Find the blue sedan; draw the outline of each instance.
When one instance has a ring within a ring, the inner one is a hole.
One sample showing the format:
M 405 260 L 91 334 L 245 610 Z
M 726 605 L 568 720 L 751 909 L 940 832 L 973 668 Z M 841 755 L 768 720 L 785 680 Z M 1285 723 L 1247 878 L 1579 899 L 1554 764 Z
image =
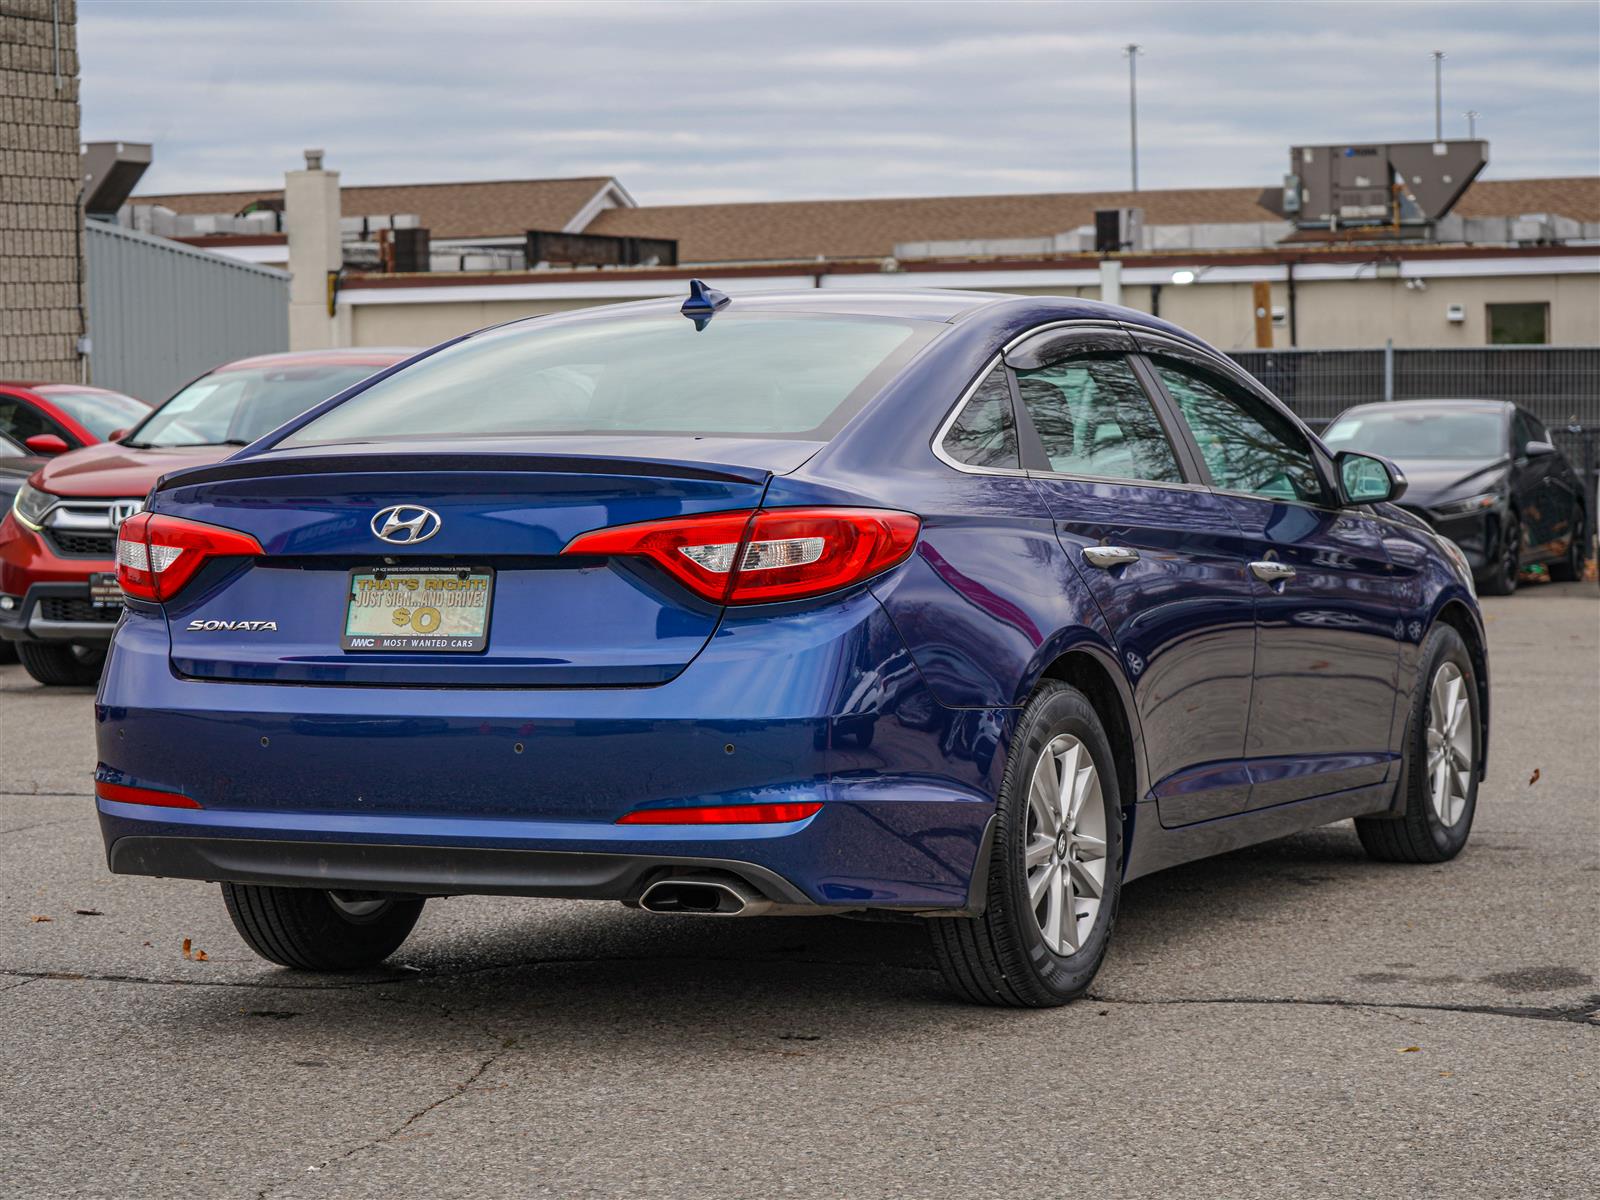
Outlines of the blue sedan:
M 1436 864 L 1466 844 L 1486 759 L 1489 679 L 1478 603 L 1461 553 L 1395 504 L 1405 480 L 1381 457 L 1330 451 L 1254 379 L 1192 335 L 1146 314 L 1077 300 L 959 293 L 797 293 L 730 298 L 696 281 L 689 297 L 521 321 L 457 339 L 359 384 L 219 464 L 169 474 L 120 533 L 119 574 L 128 599 L 98 694 L 97 807 L 112 871 L 216 881 L 243 940 L 269 961 L 308 971 L 368 967 L 400 947 L 430 896 L 482 893 L 617 901 L 658 914 L 874 914 L 922 920 L 949 985 L 973 1002 L 1044 1007 L 1081 995 L 1104 960 L 1123 884 L 1164 867 L 1349 817 L 1374 858 Z

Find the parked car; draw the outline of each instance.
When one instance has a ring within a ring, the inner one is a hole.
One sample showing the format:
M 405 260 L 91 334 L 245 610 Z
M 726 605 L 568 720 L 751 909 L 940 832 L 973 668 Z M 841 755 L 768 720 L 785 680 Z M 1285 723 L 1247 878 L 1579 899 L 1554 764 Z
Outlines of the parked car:
M 811 291 L 732 300 L 696 283 L 689 300 L 601 308 L 510 324 L 454 342 L 299 418 L 228 462 L 170 473 L 120 532 L 120 580 L 129 598 L 97 697 L 98 809 L 111 871 L 216 881 L 243 940 L 269 961 L 312 971 L 367 967 L 397 950 L 430 896 L 489 893 L 615 900 L 658 914 L 877 913 L 924 918 L 945 977 L 968 1000 L 1007 1005 L 1056 1005 L 1084 992 L 1105 954 L 1123 882 L 1174 864 L 1350 816 L 1375 859 L 1437 863 L 1467 840 L 1486 752 L 1488 667 L 1479 610 L 1461 553 L 1395 505 L 1401 478 L 1377 455 L 1331 454 L 1288 410 L 1222 355 L 1174 326 L 1126 309 L 1046 297 Z
M 0 433 L 0 512 L 6 511 L 12 502 L 16 493 L 25 481 L 44 461 L 43 457 L 34 454 L 6 434 Z M 16 654 L 11 642 L 0 640 L 0 666 L 16 662 Z
M 34 453 L 48 456 L 100 443 L 132 427 L 150 413 L 152 407 L 145 401 L 106 389 L 70 384 L 29 384 L 0 382 L 0 432 L 25 445 Z
M 1400 467 L 1409 483 L 1404 506 L 1461 547 L 1471 564 L 1480 590 L 1496 596 L 1514 592 L 1522 566 L 1545 562 L 1553 580 L 1581 580 L 1587 559 L 1591 517 L 1586 510 L 1584 486 L 1539 419 L 1512 402 L 1476 400 L 1417 400 L 1360 405 L 1346 410 L 1324 430 L 1324 439 L 1333 449 L 1383 453 Z
M 161 476 L 176 469 L 216 462 L 320 401 L 409 356 L 410 350 L 358 349 L 257 356 L 220 367 L 183 388 L 156 411 L 148 411 L 120 441 L 102 443 L 49 459 L 18 491 L 0 525 L 0 638 L 14 645 L 25 668 L 39 683 L 64 685 L 93 683 L 100 673 L 105 648 L 123 606 L 114 557 L 117 524 L 142 507 L 145 495 Z

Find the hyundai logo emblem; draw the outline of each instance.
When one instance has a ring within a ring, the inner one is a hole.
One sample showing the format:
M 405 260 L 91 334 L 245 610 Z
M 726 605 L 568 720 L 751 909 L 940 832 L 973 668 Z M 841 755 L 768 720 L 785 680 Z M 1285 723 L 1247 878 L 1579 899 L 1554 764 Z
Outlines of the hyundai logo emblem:
M 435 511 L 422 506 L 402 504 L 380 509 L 371 520 L 371 529 L 375 536 L 387 542 L 405 545 L 418 543 L 431 539 L 440 529 L 443 521 Z

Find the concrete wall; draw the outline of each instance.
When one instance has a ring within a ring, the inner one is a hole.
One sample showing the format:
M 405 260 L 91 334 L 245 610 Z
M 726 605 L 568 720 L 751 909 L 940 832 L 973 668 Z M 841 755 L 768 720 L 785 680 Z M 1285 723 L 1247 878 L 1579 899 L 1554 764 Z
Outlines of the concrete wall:
M 243 263 L 165 239 L 91 220 L 84 227 L 88 275 L 88 323 L 93 344 L 91 374 L 93 383 L 158 403 L 198 375 L 230 360 L 288 349 L 288 277 L 285 272 Z
M 75 35 L 75 0 L 0 0 L 0 378 L 68 382 L 80 380 L 77 340 L 83 331 L 80 317 L 78 64 Z
M 1437 347 L 1487 345 L 1486 307 L 1489 303 L 1543 301 L 1550 303 L 1550 334 L 1553 345 L 1600 345 L 1600 261 L 1594 274 L 1447 277 L 1428 279 L 1426 290 L 1408 289 L 1400 278 L 1297 282 L 1297 345 L 1303 348 L 1375 347 L 1392 337 L 1397 346 Z M 594 305 L 606 300 L 530 299 L 484 301 L 463 299 L 387 304 L 356 303 L 351 309 L 351 336 L 356 345 L 429 345 L 470 330 L 521 317 Z M 1226 350 L 1254 347 L 1252 284 L 1207 282 L 1203 279 L 1187 286 L 1162 285 L 1159 314 Z M 1097 285 L 1078 287 L 1006 287 L 1016 293 L 1099 298 Z M 1151 312 L 1152 289 L 1147 285 L 1122 285 L 1122 304 Z M 1454 302 L 1464 305 L 1467 319 L 1458 325 L 1445 320 L 1446 307 Z M 1288 308 L 1287 285 L 1272 284 L 1272 305 Z M 1290 346 L 1288 322 L 1274 328 L 1274 347 Z M 871 277 L 862 277 L 862 286 L 871 286 Z

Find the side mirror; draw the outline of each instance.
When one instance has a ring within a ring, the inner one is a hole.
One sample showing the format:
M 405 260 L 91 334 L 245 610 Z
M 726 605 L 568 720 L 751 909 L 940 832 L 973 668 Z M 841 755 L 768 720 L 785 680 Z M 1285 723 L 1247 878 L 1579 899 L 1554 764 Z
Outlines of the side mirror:
M 109 442 L 118 442 L 129 434 L 131 428 L 120 428 L 111 432 L 105 440 Z
M 1548 441 L 1532 440 L 1524 446 L 1524 454 L 1531 459 L 1546 457 L 1556 453 L 1556 447 Z
M 1338 454 L 1335 461 L 1344 502 L 1348 505 L 1370 504 L 1398 500 L 1406 491 L 1407 481 L 1398 467 L 1387 459 L 1377 456 L 1346 451 Z
M 59 436 L 55 434 L 36 434 L 25 439 L 25 446 L 36 454 L 43 456 L 52 456 L 61 454 L 69 450 L 68 444 Z

